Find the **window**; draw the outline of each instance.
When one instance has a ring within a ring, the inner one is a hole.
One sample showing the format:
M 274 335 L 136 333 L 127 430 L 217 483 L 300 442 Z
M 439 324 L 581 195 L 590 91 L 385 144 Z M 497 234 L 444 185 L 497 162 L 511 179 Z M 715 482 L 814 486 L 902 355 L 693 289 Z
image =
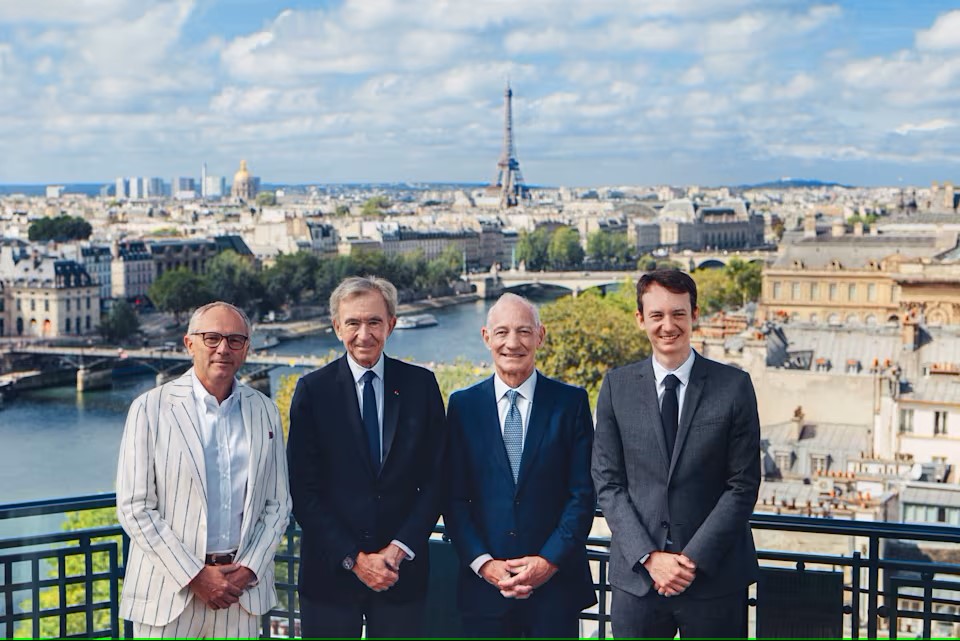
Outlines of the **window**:
M 914 430 L 913 424 L 914 420 L 914 410 L 901 408 L 899 414 L 899 433 L 912 433 Z
M 852 301 L 856 300 L 857 296 L 857 288 L 856 284 L 848 284 L 848 301 Z
M 71 301 L 68 297 L 66 300 L 66 311 L 68 311 L 68 313 L 71 309 Z
M 36 309 L 36 303 L 35 299 L 31 299 L 30 302 L 30 311 L 35 311 Z
M 792 458 L 790 453 L 777 453 L 775 456 L 776 465 L 777 469 L 781 472 L 781 474 L 789 470 L 791 466 L 791 458 Z
M 835 301 L 837 298 L 837 284 L 831 283 L 828 290 L 828 296 L 830 301 Z
M 799 300 L 801 297 L 801 283 L 794 282 L 791 286 L 791 300 Z
M 947 419 L 948 413 L 945 411 L 934 411 L 934 435 L 947 435 Z
M 71 320 L 72 319 L 68 318 L 65 321 L 65 332 L 70 334 L 71 330 Z
M 49 299 L 45 299 L 44 302 L 44 310 L 45 312 L 49 312 Z
M 877 298 L 877 291 L 876 284 L 872 283 L 867 285 L 867 300 L 870 302 L 876 302 Z
M 781 283 L 778 281 L 773 283 L 773 298 L 778 300 L 781 296 Z
M 819 297 L 819 283 L 810 283 L 810 300 L 817 300 Z
M 821 474 L 826 472 L 828 467 L 827 459 L 827 455 L 811 455 L 811 472 L 817 474 Z

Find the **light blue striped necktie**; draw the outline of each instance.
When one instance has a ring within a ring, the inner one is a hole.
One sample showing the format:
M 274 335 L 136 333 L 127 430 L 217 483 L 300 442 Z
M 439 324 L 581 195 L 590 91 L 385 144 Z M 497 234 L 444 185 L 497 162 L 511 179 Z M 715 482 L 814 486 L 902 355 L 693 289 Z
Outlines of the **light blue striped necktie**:
M 523 447 L 523 428 L 521 416 L 517 404 L 519 393 L 515 390 L 507 390 L 506 395 L 510 403 L 505 419 L 503 437 L 505 447 L 510 463 L 515 483 L 518 477 Z

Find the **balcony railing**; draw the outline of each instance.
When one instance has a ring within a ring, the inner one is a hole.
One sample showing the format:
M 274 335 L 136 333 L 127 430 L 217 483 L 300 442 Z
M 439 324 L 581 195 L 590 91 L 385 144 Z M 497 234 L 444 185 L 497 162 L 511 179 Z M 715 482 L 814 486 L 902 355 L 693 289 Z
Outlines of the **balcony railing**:
M 896 637 L 957 637 L 960 626 L 960 528 L 755 514 L 751 522 L 760 549 L 761 579 L 749 592 L 750 636 L 771 637 L 811 636 L 861 638 Z M 119 618 L 118 603 L 129 541 L 114 518 L 115 496 L 97 495 L 0 506 L 0 635 L 7 637 L 132 637 L 132 626 Z M 432 546 L 431 588 L 427 603 L 430 636 L 461 636 L 453 587 L 458 569 L 455 553 L 438 526 Z M 276 556 L 278 606 L 262 619 L 262 638 L 294 637 L 300 629 L 296 583 L 300 531 L 292 524 Z M 610 637 L 610 590 L 607 572 L 609 539 L 594 536 L 587 547 L 600 604 L 580 614 L 582 636 Z

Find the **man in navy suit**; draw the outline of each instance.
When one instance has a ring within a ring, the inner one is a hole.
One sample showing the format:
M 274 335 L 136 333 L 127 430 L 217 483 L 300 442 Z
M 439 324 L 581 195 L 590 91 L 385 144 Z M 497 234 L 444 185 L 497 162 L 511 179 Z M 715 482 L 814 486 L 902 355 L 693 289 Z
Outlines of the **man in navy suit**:
M 288 454 L 293 512 L 302 529 L 299 587 L 302 637 L 359 637 L 365 621 L 367 638 L 420 637 L 429 571 L 428 540 L 440 513 L 445 426 L 443 402 L 436 379 L 431 371 L 384 356 L 383 345 L 396 324 L 397 291 L 390 282 L 377 277 L 352 277 L 343 281 L 331 295 L 330 308 L 334 329 L 346 348 L 347 355 L 300 379 L 292 401 Z
M 704 358 L 691 349 L 690 334 L 698 315 L 696 282 L 687 274 L 672 269 L 644 273 L 637 285 L 637 324 L 649 337 L 653 357 L 607 372 L 598 399 L 593 471 L 600 503 L 612 533 L 610 563 L 612 632 L 618 637 L 674 638 L 678 630 L 682 638 L 746 637 L 746 588 L 758 578 L 758 564 L 749 522 L 757 497 L 760 480 L 760 430 L 755 392 L 747 372 Z
M 448 407 L 450 496 L 444 522 L 462 563 L 457 591 L 465 634 L 478 637 L 579 637 L 579 611 L 597 602 L 584 546 L 594 517 L 595 496 L 590 475 L 593 428 L 587 394 L 583 388 L 570 386 L 544 376 L 535 369 L 535 353 L 546 335 L 535 306 L 519 296 L 507 293 L 490 309 L 482 337 L 491 351 L 495 368 L 494 376 L 451 396 Z

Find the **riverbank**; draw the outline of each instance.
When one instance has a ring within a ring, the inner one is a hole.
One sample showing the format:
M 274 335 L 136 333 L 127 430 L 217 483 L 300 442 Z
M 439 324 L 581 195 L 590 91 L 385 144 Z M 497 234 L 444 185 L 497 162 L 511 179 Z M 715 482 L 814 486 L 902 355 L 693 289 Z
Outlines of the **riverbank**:
M 254 331 L 276 337 L 280 341 L 296 339 L 329 331 L 332 327 L 329 317 L 323 316 L 297 321 L 266 323 L 256 323 Z M 482 297 L 475 293 L 430 298 L 398 305 L 397 311 L 398 315 L 424 312 L 477 301 Z

